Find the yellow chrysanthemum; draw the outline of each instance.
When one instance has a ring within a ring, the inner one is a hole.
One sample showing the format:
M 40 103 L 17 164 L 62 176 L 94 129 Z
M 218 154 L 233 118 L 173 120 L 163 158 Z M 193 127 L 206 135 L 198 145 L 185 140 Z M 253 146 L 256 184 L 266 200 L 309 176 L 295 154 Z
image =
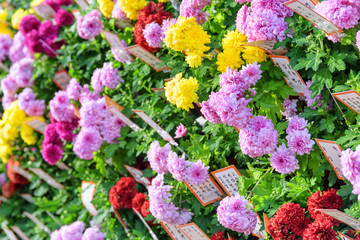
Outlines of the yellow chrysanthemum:
M 9 28 L 9 24 L 6 21 L 7 16 L 7 12 L 4 10 L 0 10 L 0 34 L 9 34 L 12 38 L 14 34 L 14 32 Z
M 244 63 L 240 56 L 240 52 L 239 50 L 231 49 L 225 49 L 222 53 L 218 54 L 217 59 L 218 70 L 222 72 L 226 72 L 228 66 L 234 70 L 240 68 Z
M 235 31 L 228 31 L 228 32 L 225 36 L 222 41 L 222 44 L 224 49 L 229 49 L 229 48 L 238 50 L 242 50 L 244 48 L 240 45 L 243 44 L 244 44 L 248 42 L 246 36 L 238 32 L 238 30 L 233 30 Z
M 13 28 L 15 29 L 19 29 L 19 25 L 23 17 L 27 16 L 29 13 L 28 11 L 20 8 L 21 9 L 16 10 L 12 16 L 11 19 L 11 23 Z
M 196 21 L 194 17 L 189 18 L 182 16 L 180 16 L 176 24 L 172 24 L 165 33 L 165 37 L 164 41 L 167 46 L 168 47 L 176 51 L 182 52 L 184 49 L 188 56 L 185 61 L 192 67 L 196 67 L 200 65 L 199 59 L 205 56 L 204 52 L 208 51 L 210 48 L 204 44 L 210 44 L 210 37 Z
M 198 89 L 199 85 L 196 78 L 191 77 L 187 79 L 182 78 L 182 73 L 178 73 L 171 81 L 165 83 L 165 94 L 169 102 L 176 105 L 179 108 L 181 108 L 187 111 L 189 111 L 190 108 L 194 108 L 193 105 L 194 102 L 197 102 L 198 98 L 198 96 L 196 92 Z
M 112 0 L 97 0 L 97 1 L 99 5 L 99 9 L 102 14 L 107 18 L 110 18 L 112 15 L 112 11 L 114 7 L 115 4 L 114 3 Z
M 10 155 L 11 157 L 12 151 L 11 146 L 8 144 L 0 144 L 0 157 L 2 160 L 2 161 L 6 163 L 8 161 L 9 157 Z
M 118 4 L 123 12 L 126 13 L 127 18 L 128 18 L 132 20 L 137 20 L 139 15 L 139 12 L 146 6 L 148 2 L 145 0 L 119 0 Z
M 242 56 L 245 61 L 247 64 L 251 64 L 255 62 L 257 62 L 259 63 L 266 60 L 268 57 L 267 52 L 259 48 L 255 47 L 244 47 L 243 51 L 242 49 L 243 54 Z
M 34 132 L 34 130 L 30 127 L 27 125 L 23 123 L 21 126 L 20 131 L 21 138 L 23 139 L 26 144 L 31 145 L 35 144 L 36 142 L 36 140 L 33 134 Z
M 165 3 L 165 2 L 169 2 L 171 0 L 158 0 L 158 2 Z
M 31 7 L 37 6 L 44 2 L 44 0 L 33 0 L 30 4 Z

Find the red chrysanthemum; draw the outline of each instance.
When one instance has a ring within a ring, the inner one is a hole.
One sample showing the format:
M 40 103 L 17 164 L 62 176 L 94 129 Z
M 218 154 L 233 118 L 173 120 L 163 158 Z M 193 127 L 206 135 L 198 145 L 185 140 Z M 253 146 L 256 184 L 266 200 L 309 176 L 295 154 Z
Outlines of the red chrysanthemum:
M 122 177 L 116 184 L 116 185 L 111 188 L 109 192 L 109 199 L 111 204 L 115 209 L 119 209 L 126 208 L 131 209 L 132 207 L 132 200 L 136 193 L 137 193 L 137 189 L 135 187 L 136 183 L 133 178 L 129 177 Z
M 136 209 L 139 213 L 141 212 L 141 208 L 144 203 L 146 199 L 146 197 L 144 193 L 136 193 L 136 194 L 132 200 L 132 207 Z
M 281 206 L 277 211 L 274 217 L 270 219 L 268 227 L 269 232 L 275 240 L 295 240 L 297 236 L 302 236 L 304 229 L 311 223 L 309 218 L 305 219 L 304 215 L 305 213 L 305 209 L 301 208 L 299 204 L 288 203 Z
M 142 206 L 141 209 L 141 214 L 144 216 L 142 217 L 146 217 L 150 214 L 149 207 L 149 200 L 145 200 L 145 201 Z
M 357 235 L 355 239 L 353 240 L 360 240 L 360 235 Z
M 323 213 L 316 211 L 316 209 L 341 209 L 343 205 L 343 200 L 341 196 L 337 195 L 337 190 L 332 188 L 331 190 L 325 191 L 322 192 L 318 191 L 314 193 L 309 197 L 307 202 L 308 210 L 311 215 L 312 218 L 316 220 L 320 217 L 328 219 L 331 221 L 333 225 L 339 225 L 340 222 L 333 218 Z
M 23 185 L 28 183 L 28 180 L 24 177 L 17 173 L 13 170 L 12 166 L 20 167 L 20 162 L 18 161 L 13 161 L 11 158 L 7 163 L 7 175 L 10 180 L 13 184 L 16 184 Z
M 318 239 L 325 240 L 335 240 L 337 239 L 336 235 L 337 237 L 336 231 L 332 229 L 333 224 L 330 220 L 321 216 L 319 217 L 318 217 L 316 221 L 309 225 L 309 226 L 304 232 L 303 236 L 303 240 L 320 240 Z
M 220 231 L 216 233 L 211 236 L 211 240 L 225 240 L 224 233 L 225 232 Z
M 153 48 L 148 45 L 143 34 L 143 30 L 147 24 L 154 22 L 159 24 L 161 27 L 163 20 L 170 18 L 173 15 L 169 12 L 166 12 L 162 3 L 159 3 L 149 2 L 147 6 L 142 9 L 139 13 L 138 21 L 135 25 L 134 30 L 134 41 L 142 47 L 151 52 L 156 52 L 160 49 L 156 48 Z
M 2 195 L 6 198 L 11 198 L 12 195 L 15 194 L 16 190 L 17 190 L 17 186 L 13 183 L 11 182 L 7 182 L 2 186 L 1 191 L 2 189 Z

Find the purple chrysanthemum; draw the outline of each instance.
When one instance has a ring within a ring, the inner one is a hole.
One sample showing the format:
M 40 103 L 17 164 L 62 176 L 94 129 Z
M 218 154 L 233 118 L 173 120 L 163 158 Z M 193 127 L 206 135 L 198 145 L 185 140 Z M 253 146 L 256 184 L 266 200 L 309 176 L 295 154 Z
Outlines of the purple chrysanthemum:
M 321 94 L 318 95 L 313 98 L 311 96 L 312 91 L 310 89 L 311 84 L 312 86 L 313 81 L 307 81 L 306 84 L 306 86 L 304 94 L 305 100 L 307 104 L 307 107 L 309 107 L 313 109 L 316 109 L 316 106 L 314 106 L 314 103 L 317 102 L 317 106 L 321 107 L 322 105 L 321 101 L 322 97 Z
M 83 159 L 88 160 L 90 160 L 94 157 L 93 152 L 99 150 L 103 142 L 103 140 L 101 136 L 99 131 L 95 128 L 90 127 L 86 128 L 83 127 L 80 132 L 76 138 L 74 142 L 74 147 L 73 149 L 76 155 Z
M 177 19 L 175 18 L 171 18 L 163 20 L 162 24 L 161 24 L 163 32 L 166 32 L 169 27 L 173 24 L 174 26 L 177 22 Z
M 34 81 L 31 81 L 33 73 L 33 66 L 32 68 L 33 59 L 29 58 L 24 58 L 22 59 L 11 66 L 9 74 L 12 79 L 15 80 L 16 84 L 20 87 L 31 87 L 34 83 Z
M 147 24 L 144 29 L 143 32 L 144 37 L 149 46 L 155 48 L 160 48 L 162 42 L 165 37 L 165 34 L 163 30 L 160 25 L 154 22 Z
M 0 34 L 0 62 L 4 60 L 5 60 L 6 56 L 10 55 L 9 54 L 10 47 L 12 46 L 13 42 L 9 35 L 10 34 Z
M 62 226 L 60 230 L 61 235 L 62 239 L 83 240 L 82 239 L 84 230 L 86 225 L 82 222 L 81 221 L 77 221 L 67 226 Z
M 353 193 L 359 195 L 360 193 L 360 144 L 356 149 L 355 151 L 351 151 L 351 149 L 349 149 L 342 151 L 341 160 L 342 169 L 341 169 L 343 174 L 345 178 L 349 180 L 353 186 Z
M 168 155 L 167 166 L 168 170 L 173 176 L 176 180 L 180 181 L 184 181 L 187 177 L 186 168 L 186 163 L 184 154 L 183 156 L 179 158 L 177 154 L 175 153 L 176 152 L 170 151 Z
M 286 130 L 287 134 L 289 134 L 293 131 L 302 131 L 307 127 L 308 121 L 304 118 L 297 116 L 295 116 L 289 120 L 289 124 Z
M 294 153 L 286 147 L 284 143 L 282 145 L 277 148 L 277 150 L 272 153 L 270 158 L 271 166 L 278 172 L 282 174 L 288 174 L 293 172 L 297 169 L 299 169 L 298 161 Z
M 288 141 L 288 145 L 290 150 L 300 155 L 309 154 L 312 149 L 315 142 L 311 140 L 311 136 L 308 131 L 309 130 L 305 129 L 300 131 L 298 130 L 294 130 L 289 133 L 287 137 L 286 135 L 286 140 Z
M 91 228 L 87 228 L 84 233 L 81 240 L 104 240 L 106 236 L 106 234 L 102 233 L 98 227 L 89 227 Z
M 357 33 L 356 38 L 356 45 L 360 52 L 360 29 Z
M 111 89 L 115 89 L 117 85 L 124 81 L 123 80 L 118 74 L 118 69 L 114 68 L 112 63 L 106 63 L 105 61 L 102 68 L 99 68 L 94 71 L 91 80 L 91 84 L 95 92 L 95 93 L 99 93 L 103 91 L 104 87 L 107 87 Z
M 66 89 L 66 92 L 69 99 L 77 101 L 79 100 L 81 91 L 82 91 L 82 88 L 79 82 L 74 78 L 72 78 L 69 83 Z
M 80 17 L 77 21 L 77 30 L 80 37 L 84 39 L 90 39 L 95 37 L 100 34 L 103 27 L 103 25 L 100 18 L 101 18 L 101 14 L 96 10 L 92 10 L 91 12 L 87 14 L 83 17 Z
M 149 149 L 147 153 L 148 160 L 150 164 L 150 167 L 155 171 L 160 174 L 165 173 L 168 171 L 167 166 L 167 159 L 168 155 L 171 150 L 171 148 L 170 144 L 166 144 L 162 149 L 158 141 L 153 141 L 155 142 L 152 142 Z

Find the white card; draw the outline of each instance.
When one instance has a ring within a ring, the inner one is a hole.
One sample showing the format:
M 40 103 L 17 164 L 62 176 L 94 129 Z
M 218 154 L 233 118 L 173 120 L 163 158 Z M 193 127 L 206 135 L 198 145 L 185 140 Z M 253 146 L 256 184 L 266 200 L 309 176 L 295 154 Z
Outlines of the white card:
M 56 73 L 55 74 L 53 81 L 61 90 L 65 90 L 67 87 L 71 79 L 72 79 L 69 75 L 66 70 L 62 70 Z
M 38 132 L 43 134 L 47 126 L 48 125 L 44 122 L 35 117 L 31 119 L 24 123 L 29 126 Z
M 39 226 L 39 227 L 50 235 L 51 234 L 51 230 L 44 224 L 35 216 L 27 212 L 24 212 L 23 215 L 27 217 L 34 223 Z
M 126 165 L 123 166 L 129 171 L 129 172 L 136 181 L 137 182 L 142 184 L 146 186 L 150 185 L 150 181 L 147 178 L 143 177 L 143 172 L 140 170 L 136 168 Z
M 273 40 L 257 40 L 259 41 L 255 41 L 242 44 L 239 46 L 245 46 L 256 47 L 261 49 L 265 51 L 270 54 L 275 55 L 283 55 L 287 53 L 287 51 L 286 49 L 281 47 L 277 49 L 273 49 L 277 41 Z
M 89 10 L 90 8 L 89 6 L 85 0 L 75 0 L 75 1 L 80 8 L 84 10 Z
M 152 230 L 142 215 L 134 208 L 132 208 L 133 210 L 141 220 L 146 227 L 149 231 L 150 234 L 154 240 L 158 240 L 157 236 L 156 235 Z
M 41 169 L 37 168 L 30 168 L 30 170 L 40 178 L 42 179 L 51 186 L 57 189 L 61 190 L 65 189 L 65 187 Z
M 204 126 L 207 120 L 202 116 L 199 117 L 195 119 L 197 120 L 194 121 L 198 122 L 201 127 L 205 127 Z
M 47 4 L 43 3 L 40 3 L 42 4 L 32 7 L 38 15 L 45 19 L 49 19 L 55 16 L 55 12 L 54 9 Z
M 204 183 L 196 185 L 194 184 L 190 184 L 186 182 L 184 182 L 185 184 L 200 202 L 203 206 L 209 205 L 210 204 L 221 199 L 224 194 L 220 188 L 213 179 L 209 176 L 209 177 Z
M 177 227 L 191 240 L 210 240 L 210 238 L 194 223 L 191 223 L 187 224 L 179 226 Z
M 160 222 L 160 223 L 171 238 L 173 240 L 190 240 L 178 227 L 177 225 L 172 225 L 164 222 Z
M 164 66 L 159 68 L 158 66 L 162 61 L 154 55 L 149 52 L 140 46 L 139 45 L 135 45 L 127 48 L 126 48 L 130 53 L 138 58 L 147 64 L 151 67 L 157 72 L 165 70 L 167 68 Z
M 6 235 L 10 240 L 18 240 L 16 236 L 13 231 L 12 231 L 9 229 L 5 227 L 2 227 L 2 229 Z
M 89 212 L 92 216 L 98 215 L 97 214 L 98 212 L 93 204 L 91 203 L 94 198 L 94 196 L 96 189 L 96 183 L 92 182 L 84 181 L 82 181 L 81 186 L 81 200 L 84 206 Z
M 127 27 L 131 27 L 132 25 L 128 22 L 125 20 L 117 18 L 115 18 L 115 26 L 120 29 L 123 29 Z
M 340 146 L 333 141 L 317 139 L 315 139 L 316 142 L 319 146 L 321 150 L 333 168 L 337 176 L 340 180 L 344 180 L 345 178 L 342 172 L 341 157 L 342 150 Z
M 22 240 L 30 240 L 30 239 L 19 227 L 15 226 L 11 226 L 11 228 L 21 239 Z
M 317 209 L 317 211 L 319 211 L 332 217 L 344 223 L 358 231 L 360 231 L 360 221 L 336 209 Z
M 32 177 L 32 175 L 30 174 L 25 170 L 19 167 L 15 166 L 11 166 L 11 167 L 14 171 L 15 172 L 19 174 L 25 178 L 29 181 Z
M 360 94 L 354 90 L 352 90 L 350 91 L 336 93 L 331 94 L 338 99 L 340 101 L 347 106 L 356 113 L 358 114 L 360 111 Z
M 31 194 L 25 193 L 20 194 L 21 197 L 30 203 L 34 203 L 35 202 Z
M 235 196 L 236 193 L 238 193 L 238 187 L 237 185 L 239 176 L 241 176 L 241 175 L 234 165 L 227 167 L 211 172 L 211 173 L 215 179 L 221 186 L 229 196 Z
M 306 87 L 306 86 L 303 80 L 300 76 L 298 72 L 292 69 L 290 65 L 290 60 L 285 56 L 279 56 L 271 55 L 270 57 L 276 66 L 280 67 L 283 72 L 286 76 L 284 78 L 289 87 L 290 87 L 296 92 L 300 95 L 303 95 L 305 91 Z
M 262 223 L 260 218 L 258 214 L 259 213 L 255 213 L 257 214 L 257 222 L 255 228 L 252 233 L 252 235 L 253 235 L 261 239 L 265 239 L 266 238 L 266 234 L 265 230 L 260 230 L 262 226 Z M 253 211 L 254 207 L 251 202 L 249 202 L 250 207 Z
M 132 62 L 133 60 L 131 56 L 128 53 L 125 47 L 122 43 L 118 36 L 116 34 L 102 30 L 102 32 L 104 35 L 106 39 L 112 48 L 115 50 L 116 54 L 122 58 L 125 59 L 126 62 Z
M 155 122 L 141 110 L 132 110 L 141 118 L 151 127 L 166 141 L 167 141 L 171 143 L 176 143 L 174 139 L 172 138 L 170 134 L 163 129 Z

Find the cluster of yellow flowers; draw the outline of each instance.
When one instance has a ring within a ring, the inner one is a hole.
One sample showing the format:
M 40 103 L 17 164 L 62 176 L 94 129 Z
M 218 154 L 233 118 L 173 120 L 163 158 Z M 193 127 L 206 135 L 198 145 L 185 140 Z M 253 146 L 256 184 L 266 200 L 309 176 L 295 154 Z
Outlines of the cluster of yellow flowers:
M 0 34 L 9 34 L 12 38 L 14 34 L 13 32 L 9 27 L 8 23 L 6 21 L 7 16 L 7 12 L 4 10 L 0 10 Z
M 199 86 L 197 79 L 191 77 L 188 79 L 182 78 L 182 73 L 178 73 L 172 80 L 165 83 L 165 94 L 167 99 L 170 103 L 175 104 L 179 108 L 186 109 L 184 110 L 189 111 L 190 108 L 194 108 L 193 103 L 197 102 L 198 98 L 198 94 L 194 91 L 197 91 Z
M 13 28 L 18 30 L 19 29 L 19 25 L 23 17 L 27 16 L 28 14 L 29 16 L 29 12 L 26 10 L 20 8 L 14 12 L 11 18 L 11 23 Z
M 34 130 L 30 127 L 24 123 L 32 118 L 26 116 L 25 112 L 18 107 L 18 101 L 13 101 L 9 108 L 4 111 L 3 117 L 0 121 L 0 158 L 5 162 L 8 160 L 12 153 L 11 143 L 17 138 L 20 132 L 21 137 L 27 145 L 32 145 L 36 143 L 35 137 L 33 134 Z
M 206 44 L 210 43 L 210 37 L 195 20 L 194 17 L 189 18 L 182 16 L 180 16 L 176 24 L 172 24 L 165 33 L 165 37 L 164 41 L 166 46 L 176 51 L 182 52 L 183 50 L 187 54 L 186 58 L 186 62 L 192 67 L 197 67 L 201 65 L 202 57 L 206 56 L 204 52 L 206 52 L 211 48 L 205 45 Z
M 112 15 L 112 11 L 114 7 L 115 4 L 114 3 L 112 0 L 97 0 L 97 1 L 99 5 L 99 9 L 102 14 L 107 18 L 110 18 Z
M 234 30 L 227 33 L 222 41 L 224 51 L 217 56 L 218 71 L 225 72 L 228 66 L 234 70 L 239 68 L 245 63 L 250 64 L 256 62 L 261 62 L 267 59 L 267 55 L 266 51 L 256 47 L 246 46 L 242 46 L 242 44 L 248 43 L 246 36 L 238 32 L 238 30 Z
M 118 0 L 118 3 L 122 11 L 126 14 L 127 18 L 131 19 L 136 21 L 138 19 L 139 13 L 147 4 L 148 2 L 145 0 Z

